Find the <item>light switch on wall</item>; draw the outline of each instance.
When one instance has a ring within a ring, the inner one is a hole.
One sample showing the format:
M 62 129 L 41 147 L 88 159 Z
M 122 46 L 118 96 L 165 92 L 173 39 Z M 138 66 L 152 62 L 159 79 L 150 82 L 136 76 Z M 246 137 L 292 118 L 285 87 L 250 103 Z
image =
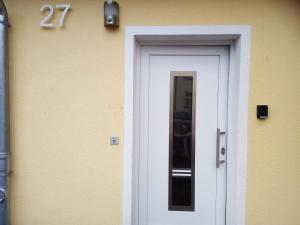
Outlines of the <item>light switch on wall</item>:
M 117 136 L 111 136 L 110 139 L 110 145 L 119 145 L 119 137 Z

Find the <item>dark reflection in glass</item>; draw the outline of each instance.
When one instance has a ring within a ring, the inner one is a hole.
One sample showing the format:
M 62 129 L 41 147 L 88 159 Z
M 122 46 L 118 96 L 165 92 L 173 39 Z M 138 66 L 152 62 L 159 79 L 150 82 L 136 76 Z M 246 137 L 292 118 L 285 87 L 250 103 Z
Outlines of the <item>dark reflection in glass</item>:
M 171 76 L 171 100 L 170 111 L 171 109 L 170 118 L 170 149 L 169 158 L 170 156 L 169 165 L 169 210 L 180 211 L 194 211 L 194 143 L 194 122 L 193 113 L 194 91 L 194 72 L 176 72 L 177 74 Z M 193 75 L 180 75 L 184 73 L 188 73 Z
M 173 177 L 172 180 L 173 191 L 172 194 L 172 204 L 175 206 L 191 206 L 191 196 L 192 198 L 191 193 L 191 177 L 183 178 L 185 177 Z
M 191 168 L 191 151 L 192 119 L 192 98 L 193 82 L 193 78 L 191 77 L 176 76 L 174 79 L 174 88 L 173 125 L 173 139 L 172 160 L 173 158 L 172 167 L 175 168 Z

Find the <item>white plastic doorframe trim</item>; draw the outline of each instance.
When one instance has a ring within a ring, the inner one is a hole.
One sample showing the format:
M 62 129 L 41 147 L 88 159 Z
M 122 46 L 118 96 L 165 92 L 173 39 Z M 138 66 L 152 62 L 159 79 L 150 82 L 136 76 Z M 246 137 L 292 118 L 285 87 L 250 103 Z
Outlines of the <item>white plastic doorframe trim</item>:
M 134 139 L 134 123 L 135 119 L 134 110 L 135 103 L 134 98 L 135 94 L 134 89 L 135 76 L 137 76 L 136 65 L 139 56 L 138 51 L 141 45 L 215 45 L 230 45 L 229 93 L 228 106 L 228 139 L 227 186 L 226 225 L 245 225 L 246 199 L 247 163 L 247 140 L 248 118 L 248 101 L 250 56 L 251 34 L 251 27 L 247 25 L 210 25 L 208 26 L 128 26 L 125 30 L 125 73 L 124 126 L 124 165 L 123 188 L 123 225 L 137 225 L 132 223 L 133 211 L 133 182 L 134 176 L 133 172 Z

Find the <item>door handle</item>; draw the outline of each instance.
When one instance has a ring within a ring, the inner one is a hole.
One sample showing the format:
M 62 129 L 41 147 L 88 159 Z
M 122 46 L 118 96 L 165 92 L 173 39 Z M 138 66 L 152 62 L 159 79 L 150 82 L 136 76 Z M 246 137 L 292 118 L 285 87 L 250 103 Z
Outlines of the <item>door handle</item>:
M 225 160 L 220 160 L 220 137 L 221 135 L 225 135 L 226 133 L 225 131 L 221 131 L 218 127 L 217 132 L 217 136 L 216 151 L 216 168 L 219 168 L 220 166 L 220 164 L 225 163 Z

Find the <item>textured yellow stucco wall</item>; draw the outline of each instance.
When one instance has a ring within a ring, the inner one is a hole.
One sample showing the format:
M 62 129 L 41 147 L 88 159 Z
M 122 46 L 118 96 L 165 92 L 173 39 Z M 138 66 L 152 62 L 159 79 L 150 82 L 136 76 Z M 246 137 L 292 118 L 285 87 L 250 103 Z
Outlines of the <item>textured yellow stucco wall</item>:
M 73 9 L 67 18 L 65 29 L 41 30 L 38 25 L 42 17 L 39 9 L 43 3 L 64 3 L 60 0 L 5 0 L 9 13 L 11 26 L 10 31 L 10 76 L 12 165 L 14 172 L 12 179 L 11 207 L 12 225 L 120 225 L 122 216 L 123 132 L 124 48 L 124 26 L 129 25 L 192 25 L 215 24 L 252 24 L 251 71 L 249 113 L 248 159 L 247 210 L 246 220 L 248 225 L 300 225 L 300 39 L 300 2 L 285 0 L 248 1 L 244 0 L 179 0 L 152 1 L 140 0 L 119 0 L 121 11 L 121 23 L 119 31 L 108 31 L 103 26 L 103 2 L 96 0 L 69 0 Z M 270 104 L 270 118 L 265 121 L 257 121 L 255 113 L 256 104 Z M 121 136 L 121 145 L 116 147 L 109 146 L 109 138 L 112 134 Z

